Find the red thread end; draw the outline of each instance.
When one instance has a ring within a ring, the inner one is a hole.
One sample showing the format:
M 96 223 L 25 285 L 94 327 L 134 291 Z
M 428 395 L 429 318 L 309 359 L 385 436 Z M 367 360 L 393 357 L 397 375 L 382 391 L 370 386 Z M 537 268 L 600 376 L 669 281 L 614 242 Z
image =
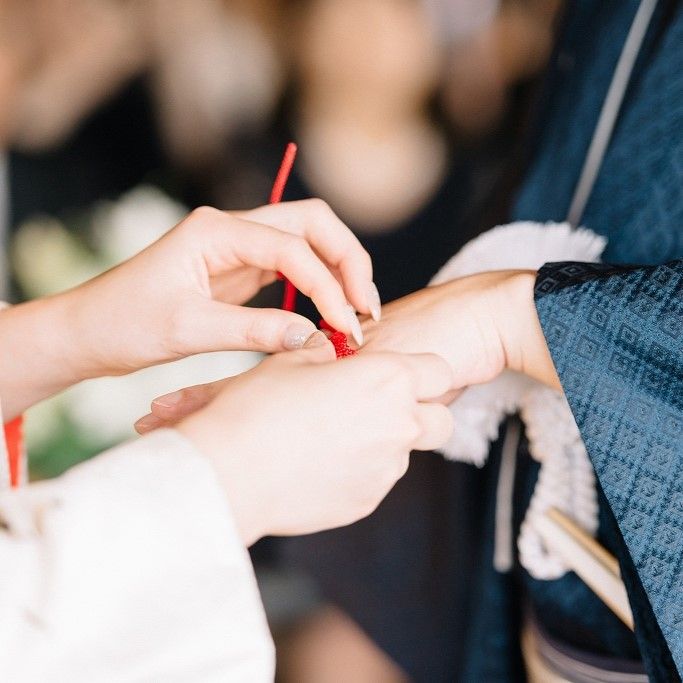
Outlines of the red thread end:
M 21 478 L 23 451 L 23 420 L 21 416 L 6 424 L 4 428 L 8 454 L 8 459 L 10 478 L 10 485 L 14 488 L 18 487 Z
M 329 339 L 333 345 L 338 359 L 355 355 L 357 351 L 349 346 L 347 336 L 342 332 L 336 330 L 324 320 L 321 320 L 319 324 L 320 329 L 331 332 Z
M 338 359 L 355 355 L 357 352 L 348 345 L 348 341 L 346 335 L 340 331 L 336 331 L 331 334 L 330 340 L 334 347 L 336 355 Z
M 297 154 L 297 145 L 291 141 L 287 146 L 271 192 L 269 203 L 274 204 L 281 202 L 283 194 Z

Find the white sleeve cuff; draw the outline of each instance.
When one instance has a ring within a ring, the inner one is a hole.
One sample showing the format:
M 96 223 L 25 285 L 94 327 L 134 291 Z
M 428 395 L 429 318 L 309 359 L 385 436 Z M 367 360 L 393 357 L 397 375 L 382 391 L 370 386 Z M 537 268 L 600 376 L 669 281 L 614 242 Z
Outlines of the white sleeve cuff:
M 274 652 L 249 557 L 239 537 L 225 496 L 208 461 L 175 430 L 162 430 L 114 449 L 73 469 L 61 478 L 0 495 L 0 516 L 8 527 L 0 536 L 0 655 L 5 679 L 19 682 L 52 680 L 85 681 L 271 681 L 274 673 Z

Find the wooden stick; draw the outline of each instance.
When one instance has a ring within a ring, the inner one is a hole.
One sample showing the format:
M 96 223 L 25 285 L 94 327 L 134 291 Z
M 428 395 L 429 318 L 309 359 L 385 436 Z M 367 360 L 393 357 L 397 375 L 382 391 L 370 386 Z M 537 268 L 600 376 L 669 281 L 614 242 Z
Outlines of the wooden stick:
M 625 586 L 622 580 L 617 559 L 612 555 L 572 520 L 556 508 L 550 508 L 544 516 L 540 516 L 534 521 L 534 525 L 546 545 L 554 550 L 563 560 L 630 629 L 634 629 L 633 617 Z

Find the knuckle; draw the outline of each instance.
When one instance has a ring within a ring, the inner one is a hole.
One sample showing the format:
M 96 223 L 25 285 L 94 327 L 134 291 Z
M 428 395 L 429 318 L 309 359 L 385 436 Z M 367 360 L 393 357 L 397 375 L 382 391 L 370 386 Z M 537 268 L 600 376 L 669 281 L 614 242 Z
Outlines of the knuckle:
M 303 259 L 309 260 L 312 251 L 307 241 L 302 237 L 285 233 L 281 233 L 282 246 L 284 251 L 283 256 L 285 262 L 291 265 L 295 265 Z
M 275 347 L 276 343 L 276 333 L 273 325 L 263 318 L 259 317 L 251 321 L 247 327 L 245 333 L 247 343 L 251 346 Z
M 307 201 L 310 209 L 312 213 L 322 218 L 327 217 L 333 213 L 331 208 L 328 203 L 324 200 L 319 198 L 313 198 L 308 200 Z
M 355 235 L 348 233 L 351 238 L 345 246 L 343 256 L 344 259 L 353 260 L 354 264 L 372 272 L 372 259 L 369 253 L 362 245 Z
M 209 220 L 213 220 L 222 213 L 217 209 L 206 205 L 202 205 L 193 209 L 190 214 L 190 218 L 194 221 L 201 222 Z
M 401 358 L 396 358 L 391 376 L 395 391 L 404 397 L 411 397 L 415 394 L 411 377 L 411 368 L 408 362 Z

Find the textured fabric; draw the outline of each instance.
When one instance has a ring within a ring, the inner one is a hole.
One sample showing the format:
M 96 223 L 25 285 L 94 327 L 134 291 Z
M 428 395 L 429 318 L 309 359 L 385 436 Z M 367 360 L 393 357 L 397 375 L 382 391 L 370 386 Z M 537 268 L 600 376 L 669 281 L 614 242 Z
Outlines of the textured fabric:
M 603 259 L 609 262 L 656 264 L 683 257 L 683 15 L 680 2 L 661 0 L 635 69 L 608 151 L 581 224 L 609 239 Z M 518 568 L 512 587 L 510 578 L 489 573 L 475 597 L 476 604 L 472 645 L 468 650 L 465 681 L 517 681 L 519 654 L 514 637 L 507 641 L 501 631 L 512 623 L 517 627 L 520 602 L 531 602 L 546 631 L 572 646 L 599 654 L 628 657 L 642 656 L 652 680 L 670 683 L 678 679 L 670 654 L 632 558 L 624 542 L 610 504 L 599 487 L 600 519 L 598 540 L 619 557 L 636 621 L 635 638 L 573 573 L 557 581 L 535 581 Z M 549 72 L 527 172 L 512 214 L 513 220 L 564 221 L 619 53 L 638 6 L 638 0 L 576 0 L 570 3 Z M 519 469 L 516 498 L 516 517 L 519 524 L 538 476 L 523 445 L 518 460 Z M 493 671 L 487 647 L 507 642 L 507 647 L 495 647 L 501 659 Z M 490 548 L 483 548 L 483 563 L 491 562 Z
M 224 495 L 208 462 L 174 430 L 162 430 L 81 464 L 60 478 L 0 494 L 0 651 L 2 679 L 13 683 L 162 681 L 172 683 L 265 682 L 274 679 L 274 654 L 248 555 L 238 536 Z
M 603 261 L 649 264 L 661 263 L 683 253 L 683 134 L 683 23 L 680 4 L 672 9 L 662 0 L 636 66 L 613 136 L 582 221 L 583 225 L 609 239 Z M 517 220 L 564 220 L 616 61 L 638 5 L 638 0 L 580 0 L 575 3 L 550 75 L 552 85 L 542 122 L 539 149 L 517 200 L 514 213 Z
M 638 268 L 572 263 L 546 265 L 540 272 L 536 288 L 538 312 L 559 376 L 597 474 L 679 671 L 683 670 L 683 259 L 666 265 Z

